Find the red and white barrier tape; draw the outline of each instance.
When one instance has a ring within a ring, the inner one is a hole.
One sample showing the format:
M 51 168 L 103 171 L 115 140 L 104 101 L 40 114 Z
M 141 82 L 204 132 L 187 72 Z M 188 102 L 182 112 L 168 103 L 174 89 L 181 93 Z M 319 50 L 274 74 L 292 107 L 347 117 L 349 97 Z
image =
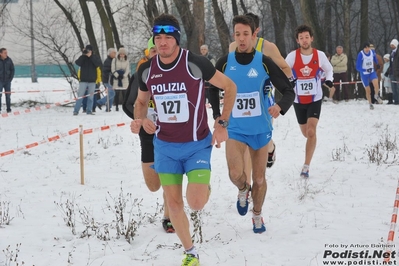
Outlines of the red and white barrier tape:
M 354 84 L 361 83 L 361 81 L 355 81 L 351 82 L 334 82 L 333 85 L 338 85 L 343 84 L 341 85 L 350 84 Z
M 0 157 L 5 157 L 5 156 L 13 154 L 17 152 L 35 147 L 39 146 L 38 145 L 58 140 L 61 138 L 72 135 L 78 133 L 79 133 L 79 128 L 75 128 L 65 133 L 63 133 L 44 139 L 40 141 L 34 142 L 12 150 L 5 151 L 0 153 Z M 97 131 L 103 131 L 108 130 L 115 127 L 121 127 L 127 125 L 126 123 L 118 123 L 118 124 L 102 126 L 101 127 L 88 129 L 83 130 L 83 134 L 90 134 Z
M 393 211 L 391 219 L 391 223 L 390 228 L 388 235 L 387 244 L 387 251 L 390 252 L 392 251 L 393 244 L 395 232 L 396 225 L 397 221 L 399 204 L 399 180 L 398 178 L 398 183 L 396 191 L 395 199 L 394 204 Z M 390 259 L 391 258 L 386 258 L 385 261 L 389 261 Z
M 51 104 L 47 104 L 43 106 L 39 106 L 26 109 L 22 111 L 16 111 L 8 113 L 4 113 L 0 114 L 0 117 L 6 118 L 7 117 L 25 114 L 30 113 L 34 111 L 39 111 L 52 108 L 52 107 L 64 105 L 68 103 L 74 102 L 79 99 L 84 98 L 90 96 L 88 95 L 84 95 L 84 96 L 72 99 L 73 100 L 65 100 L 62 102 L 58 102 Z M 93 94 L 93 95 L 96 94 L 104 92 L 102 91 L 98 91 Z
M 58 89 L 54 90 L 33 90 L 17 91 L 6 92 L 4 91 L 0 93 L 6 94 L 23 93 L 32 93 L 49 92 L 63 92 L 67 91 L 69 92 L 76 91 L 78 90 L 66 89 Z

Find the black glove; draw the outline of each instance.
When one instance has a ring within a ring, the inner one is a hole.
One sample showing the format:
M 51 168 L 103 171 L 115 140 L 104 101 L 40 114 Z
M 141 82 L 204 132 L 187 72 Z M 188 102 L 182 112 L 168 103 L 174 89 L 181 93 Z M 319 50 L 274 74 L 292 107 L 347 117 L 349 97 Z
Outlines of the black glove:
M 378 63 L 376 67 L 378 69 L 380 69 L 381 67 Z
M 291 85 L 293 89 L 296 85 L 297 78 L 296 80 L 293 76 L 289 78 L 289 80 L 291 84 Z
M 374 70 L 371 68 L 370 68 L 366 70 L 369 74 L 370 73 Z
M 331 87 L 332 89 L 333 85 L 332 81 L 328 80 L 326 80 L 325 83 L 330 89 Z

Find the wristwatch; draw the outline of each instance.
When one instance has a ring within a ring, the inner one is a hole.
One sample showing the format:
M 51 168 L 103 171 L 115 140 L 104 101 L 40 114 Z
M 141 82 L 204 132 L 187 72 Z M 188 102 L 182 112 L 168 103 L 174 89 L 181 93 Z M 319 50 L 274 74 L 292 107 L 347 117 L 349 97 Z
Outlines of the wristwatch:
M 227 128 L 228 124 L 229 126 L 228 120 L 219 120 L 218 123 L 219 124 L 224 128 Z

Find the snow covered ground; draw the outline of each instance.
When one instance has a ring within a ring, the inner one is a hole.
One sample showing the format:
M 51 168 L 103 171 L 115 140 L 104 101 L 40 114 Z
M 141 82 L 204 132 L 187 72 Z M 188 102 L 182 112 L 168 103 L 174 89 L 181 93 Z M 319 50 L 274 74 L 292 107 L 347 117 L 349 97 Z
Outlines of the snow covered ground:
M 162 190 L 152 193 L 147 189 L 142 176 L 140 164 L 140 146 L 138 136 L 132 134 L 129 127 L 130 119 L 122 112 L 97 110 L 95 117 L 84 114 L 72 115 L 72 107 L 54 106 L 50 108 L 0 118 L 0 153 L 15 150 L 13 154 L 0 157 L 0 251 L 0 265 L 68 265 L 112 266 L 123 265 L 180 265 L 183 252 L 176 234 L 166 234 L 161 227 Z M 301 180 L 299 174 L 304 158 L 305 139 L 300 133 L 293 108 L 275 121 L 274 139 L 277 145 L 277 162 L 267 173 L 268 189 L 263 211 L 267 231 L 261 235 L 252 233 L 251 213 L 241 218 L 235 207 L 237 190 L 228 178 L 224 148 L 212 150 L 212 193 L 208 203 L 197 219 L 191 223 L 195 242 L 200 254 L 201 265 L 265 265 L 269 266 L 342 265 L 382 265 L 383 259 L 371 258 L 380 251 L 385 252 L 391 221 L 398 182 L 399 161 L 398 157 L 399 107 L 391 105 L 375 105 L 375 110 L 370 111 L 365 101 L 351 101 L 338 104 L 324 103 L 318 129 L 318 142 L 308 181 Z M 53 103 L 71 99 L 68 83 L 62 79 L 41 78 L 37 84 L 32 84 L 29 79 L 14 79 L 12 86 L 13 91 L 43 90 L 39 93 L 12 93 L 12 103 L 30 100 Z M 72 134 L 81 124 L 84 129 L 94 129 L 93 133 L 83 135 L 85 185 L 80 185 L 79 133 Z M 130 220 L 134 236 L 129 243 L 122 234 L 118 239 L 117 224 L 124 231 Z M 397 265 L 398 233 L 396 231 L 389 265 Z M 123 208 L 124 224 L 114 222 L 122 216 L 114 208 Z M 13 112 L 26 110 L 27 106 L 12 106 Z M 25 149 L 24 145 L 40 142 L 36 147 Z M 54 136 L 62 136 L 59 140 L 50 142 L 46 140 Z M 49 90 L 66 89 L 62 92 L 49 92 Z M 113 126 L 108 130 L 100 130 L 107 125 Z M 6 110 L 4 96 L 2 110 Z

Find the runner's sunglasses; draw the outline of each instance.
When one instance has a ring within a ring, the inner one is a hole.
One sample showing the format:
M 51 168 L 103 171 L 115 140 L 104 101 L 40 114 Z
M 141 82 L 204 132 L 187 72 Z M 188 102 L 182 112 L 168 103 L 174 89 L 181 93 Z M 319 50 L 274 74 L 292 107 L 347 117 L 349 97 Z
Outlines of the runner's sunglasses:
M 166 25 L 155 25 L 153 28 L 153 33 L 159 33 L 163 30 L 166 33 L 172 33 L 176 31 L 180 33 L 180 31 L 176 28 L 174 26 Z

